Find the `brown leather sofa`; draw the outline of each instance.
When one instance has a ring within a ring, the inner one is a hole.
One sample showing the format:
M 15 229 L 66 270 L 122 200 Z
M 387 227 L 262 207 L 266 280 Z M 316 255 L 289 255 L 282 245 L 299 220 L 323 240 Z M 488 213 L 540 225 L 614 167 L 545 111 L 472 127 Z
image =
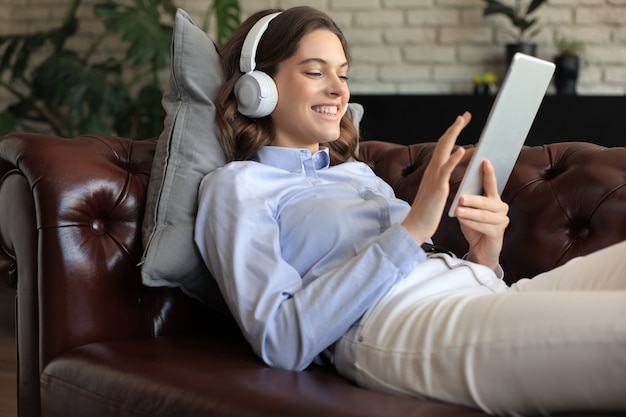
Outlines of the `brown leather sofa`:
M 142 252 L 140 231 L 155 143 L 88 134 L 71 140 L 32 134 L 13 134 L 0 139 L 0 283 L 16 289 L 17 304 L 19 416 L 31 416 L 326 416 L 480 416 L 480 411 L 438 403 L 368 392 L 342 379 L 332 370 L 314 366 L 300 373 L 271 369 L 263 365 L 250 350 L 229 318 L 197 303 L 175 290 L 143 287 L 137 265 Z M 563 143 L 524 149 L 503 196 L 510 205 L 510 224 L 501 261 L 509 281 L 544 271 L 577 256 L 626 239 L 626 148 L 604 148 L 588 143 Z M 433 148 L 433 143 L 405 146 L 368 141 L 361 146 L 362 155 L 401 197 L 411 201 Z M 462 254 L 465 250 L 455 220 L 445 217 L 435 241 Z M 455 171 L 451 189 L 457 188 L 464 166 Z

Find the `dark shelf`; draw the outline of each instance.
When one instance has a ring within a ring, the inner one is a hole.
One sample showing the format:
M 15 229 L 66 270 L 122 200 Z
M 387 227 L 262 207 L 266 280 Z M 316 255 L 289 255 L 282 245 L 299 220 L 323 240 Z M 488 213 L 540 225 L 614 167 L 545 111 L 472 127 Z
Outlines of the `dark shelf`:
M 473 120 L 458 140 L 458 144 L 473 144 L 477 141 L 487 118 L 495 97 L 491 96 L 463 95 L 353 95 L 351 101 L 363 104 L 365 108 L 365 114 L 361 126 L 362 140 L 382 140 L 405 144 L 436 141 L 458 114 L 468 110 L 473 114 Z M 626 146 L 626 96 L 558 96 L 550 95 L 545 97 L 526 140 L 525 145 L 538 145 L 557 142 L 582 141 L 595 143 L 609 147 Z

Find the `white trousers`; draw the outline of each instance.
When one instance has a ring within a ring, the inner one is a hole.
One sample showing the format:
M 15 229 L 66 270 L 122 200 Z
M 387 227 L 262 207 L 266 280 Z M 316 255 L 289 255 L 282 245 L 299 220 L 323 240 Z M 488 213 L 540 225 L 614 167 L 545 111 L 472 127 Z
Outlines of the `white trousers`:
M 531 279 L 523 279 L 509 288 L 487 268 L 442 255 L 424 262 L 407 279 L 393 287 L 335 346 L 335 365 L 341 374 L 366 388 L 479 408 L 492 415 L 509 416 L 543 415 L 565 411 L 605 411 L 626 410 L 626 241 L 587 256 L 575 259 L 560 267 Z

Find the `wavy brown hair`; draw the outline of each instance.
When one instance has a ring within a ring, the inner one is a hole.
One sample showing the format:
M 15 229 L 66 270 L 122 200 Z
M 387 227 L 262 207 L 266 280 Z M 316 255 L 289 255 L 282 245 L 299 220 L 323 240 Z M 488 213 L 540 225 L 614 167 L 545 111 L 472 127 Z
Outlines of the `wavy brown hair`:
M 272 20 L 259 43 L 256 55 L 256 69 L 264 72 L 272 77 L 276 75 L 280 63 L 294 54 L 304 36 L 318 29 L 328 29 L 339 38 L 349 63 L 350 55 L 345 37 L 333 20 L 326 14 L 311 7 L 303 6 L 288 9 L 284 11 L 280 9 L 268 9 L 255 13 L 242 23 L 240 27 L 233 33 L 220 52 L 225 81 L 218 94 L 217 107 L 217 118 L 221 142 L 228 161 L 250 159 L 262 147 L 271 144 L 275 137 L 273 122 L 269 116 L 258 118 L 251 118 L 243 115 L 237 111 L 237 103 L 234 93 L 235 84 L 242 74 L 239 67 L 240 55 L 246 35 L 257 21 L 265 15 L 281 11 L 283 12 Z M 334 141 L 328 143 L 332 164 L 338 164 L 356 157 L 358 133 L 352 122 L 350 109 L 342 119 L 340 125 L 340 136 Z

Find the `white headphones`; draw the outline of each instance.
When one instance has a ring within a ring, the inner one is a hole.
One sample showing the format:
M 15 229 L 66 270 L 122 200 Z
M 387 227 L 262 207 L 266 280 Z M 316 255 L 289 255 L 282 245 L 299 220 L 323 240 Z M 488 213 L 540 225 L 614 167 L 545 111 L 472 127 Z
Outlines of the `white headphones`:
M 236 83 L 234 90 L 235 96 L 238 103 L 238 111 L 244 115 L 253 118 L 259 118 L 267 116 L 273 112 L 278 100 L 278 92 L 274 81 L 269 75 L 261 71 L 255 70 L 256 64 L 256 51 L 262 36 L 266 30 L 270 21 L 282 12 L 278 12 L 265 16 L 255 23 L 247 35 L 244 41 L 240 57 L 240 70 L 243 74 Z

